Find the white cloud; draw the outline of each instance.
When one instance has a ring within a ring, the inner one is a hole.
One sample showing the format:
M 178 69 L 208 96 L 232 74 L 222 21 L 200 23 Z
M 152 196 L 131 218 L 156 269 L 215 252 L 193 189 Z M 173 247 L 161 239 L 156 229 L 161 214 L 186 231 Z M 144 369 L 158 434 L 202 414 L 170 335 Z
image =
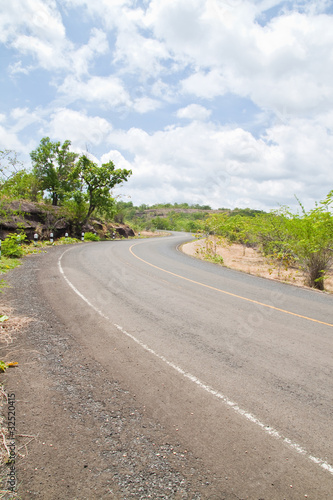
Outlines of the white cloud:
M 106 153 L 101 157 L 100 162 L 102 163 L 106 163 L 110 161 L 112 161 L 115 165 L 118 170 L 118 168 L 130 170 L 131 169 L 131 165 L 123 156 L 119 151 L 115 150 L 111 150 L 107 153 Z
M 119 31 L 117 39 L 114 61 L 117 63 L 122 62 L 127 72 L 140 74 L 140 79 L 150 78 L 159 74 L 163 69 L 161 61 L 166 60 L 170 57 L 164 44 L 154 39 L 145 37 L 139 34 L 135 26 L 130 26 L 130 28 L 124 29 Z
M 196 68 L 194 72 L 182 81 L 181 90 L 200 97 L 210 98 L 230 92 L 252 99 L 257 105 L 279 112 L 284 108 L 296 115 L 300 113 L 305 114 L 333 102 L 333 89 L 331 84 L 333 76 L 332 54 L 333 36 L 333 17 L 326 15 L 313 15 L 296 12 L 288 12 L 273 19 L 264 26 L 254 22 L 260 10 L 246 1 L 240 3 L 237 9 L 228 9 L 227 3 L 214 0 L 203 2 L 196 0 L 190 3 L 185 0 L 176 0 L 172 2 L 165 0 L 152 0 L 148 17 L 157 37 L 165 42 L 167 48 L 179 62 L 190 63 Z
M 17 107 L 19 108 L 13 108 L 10 113 L 11 123 L 12 121 L 11 130 L 16 133 L 22 131 L 30 125 L 38 123 L 43 123 L 44 119 L 43 118 L 44 113 L 41 109 L 32 110 L 27 107 L 23 108 Z
M 133 110 L 138 113 L 142 114 L 156 110 L 161 106 L 161 102 L 146 96 L 136 98 L 133 100 L 125 88 L 121 79 L 115 76 L 103 77 L 91 77 L 88 81 L 84 82 L 77 79 L 69 75 L 65 80 L 58 88 L 58 92 L 64 95 L 66 101 L 69 103 L 79 100 L 95 104 L 105 108 L 125 107 L 129 110 Z
M 6 127 L 0 125 L 0 149 L 6 149 L 13 150 L 17 152 L 21 152 L 25 150 L 26 149 L 19 139 L 16 133 L 12 131 Z
M 188 93 L 197 96 L 201 98 L 212 99 L 215 97 L 220 96 L 224 94 L 229 91 L 230 87 L 228 80 L 219 70 L 214 69 L 206 73 L 199 71 L 194 73 L 182 81 L 180 83 L 181 93 Z
M 79 112 L 63 108 L 60 108 L 53 113 L 50 118 L 50 122 L 47 128 L 42 131 L 43 136 L 48 135 L 56 139 L 63 141 L 68 139 L 71 140 L 73 147 L 82 149 L 84 150 L 88 144 L 95 146 L 100 144 L 106 139 L 112 128 L 111 124 L 106 120 L 97 116 L 92 117 L 83 112 Z
M 106 28 L 112 29 L 117 26 L 121 15 L 128 7 L 133 6 L 133 2 L 130 0 L 98 0 L 94 1 L 88 0 L 62 0 L 62 4 L 69 9 L 72 8 L 77 8 L 86 11 L 87 18 L 97 19 L 102 21 Z
M 6 8 L 0 17 L 0 42 L 4 43 L 14 48 L 22 55 L 31 55 L 42 67 L 51 69 L 64 66 L 61 56 L 65 49 L 68 45 L 64 28 L 60 14 L 54 1 L 43 2 L 42 0 L 14 0 L 6 5 Z M 16 67 L 22 71 L 22 61 Z
M 116 163 L 133 167 L 133 175 L 126 186 L 135 202 L 184 201 L 222 206 L 246 205 L 261 208 L 270 208 L 278 203 L 292 203 L 294 192 L 307 202 L 323 198 L 333 182 L 331 163 L 333 148 L 333 16 L 324 13 L 331 3 L 325 0 L 293 0 L 287 3 L 276 0 L 98 0 L 13 0 L 6 3 L 0 18 L 0 42 L 8 65 L 7 70 L 16 83 L 10 87 L 3 79 L 4 93 L 9 98 L 0 110 L 0 138 L 5 146 L 21 150 L 33 141 L 34 147 L 44 135 L 61 140 L 70 139 L 77 150 L 91 144 L 96 155 L 113 158 Z M 243 106 L 247 109 L 246 124 L 237 121 Z M 114 129 L 104 117 L 111 109 L 113 126 L 121 126 L 124 130 Z M 228 103 L 227 94 L 234 94 Z
M 16 50 L 18 55 L 22 57 L 29 56 L 33 59 L 33 64 L 24 65 L 22 60 L 16 61 L 8 67 L 10 74 L 21 73 L 27 73 L 38 66 L 49 71 L 63 69 L 80 75 L 88 72 L 88 66 L 95 57 L 105 53 L 108 48 L 106 34 L 100 29 L 92 28 L 90 38 L 87 44 L 76 49 L 74 44 L 67 38 L 65 28 L 55 0 L 49 0 L 45 3 L 41 0 L 14 0 L 7 5 L 4 15 L 0 16 L 0 42 L 4 43 Z
M 207 120 L 210 116 L 212 112 L 203 106 L 196 104 L 191 104 L 184 108 L 179 109 L 177 112 L 177 117 L 192 120 L 196 120 L 203 121 Z
M 207 203 L 215 207 L 228 206 L 248 206 L 265 209 L 276 207 L 280 204 L 296 205 L 294 195 L 303 196 L 304 202 L 313 205 L 315 200 L 323 199 L 329 190 L 325 178 L 331 178 L 329 149 L 333 155 L 333 139 L 325 129 L 306 120 L 288 125 L 281 124 L 270 129 L 265 137 L 257 138 L 240 128 L 234 129 L 215 125 L 211 123 L 195 122 L 183 127 L 171 127 L 153 134 L 148 134 L 143 130 L 134 128 L 126 132 L 113 131 L 108 139 L 118 148 L 126 150 L 133 156 L 132 166 L 133 176 L 126 185 L 126 190 L 137 203 L 146 203 L 148 198 L 150 203 L 186 200 L 193 203 Z M 313 168 L 320 163 L 320 168 L 315 176 Z
M 55 1 L 51 0 L 45 2 L 41 0 L 13 0 L 6 4 L 6 9 L 3 9 L 0 17 L 0 42 L 5 43 L 9 43 L 21 37 L 22 32 L 29 31 L 32 37 L 41 38 L 51 43 L 57 43 L 65 39 L 65 30 L 59 13 Z
M 69 60 L 71 61 L 72 69 L 75 74 L 79 76 L 83 74 L 88 73 L 89 68 L 89 64 L 93 61 L 96 56 L 101 55 L 107 53 L 109 46 L 106 34 L 105 32 L 99 29 L 93 28 L 91 31 L 91 35 L 89 40 L 87 44 L 83 45 L 78 49 L 73 51 L 69 54 Z
M 64 94 L 70 101 L 83 100 L 89 102 L 101 103 L 109 107 L 113 107 L 121 105 L 131 106 L 130 96 L 124 88 L 122 81 L 117 77 L 113 76 L 105 77 L 92 77 L 86 82 L 81 81 L 69 75 L 65 80 L 62 85 L 58 88 L 58 92 Z
M 157 99 L 152 99 L 148 97 L 141 97 L 143 98 L 139 98 L 135 99 L 132 105 L 133 109 L 137 112 L 141 114 L 142 114 L 156 110 L 160 107 L 161 107 L 161 102 L 156 100 Z

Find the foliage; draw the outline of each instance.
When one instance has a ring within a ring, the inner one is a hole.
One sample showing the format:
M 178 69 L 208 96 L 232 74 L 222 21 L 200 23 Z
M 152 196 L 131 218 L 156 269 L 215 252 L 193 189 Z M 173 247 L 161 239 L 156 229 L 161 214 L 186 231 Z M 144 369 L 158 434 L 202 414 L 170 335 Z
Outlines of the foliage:
M 217 234 L 227 239 L 231 243 L 239 243 L 243 245 L 245 251 L 245 247 L 256 246 L 256 240 L 253 228 L 253 220 L 251 216 L 234 215 L 232 213 L 223 213 L 210 216 L 208 220 L 209 233 Z
M 201 254 L 202 253 L 205 259 L 211 262 L 223 265 L 224 263 L 223 257 L 217 253 L 217 245 L 220 241 L 216 237 L 213 239 L 206 238 L 205 245 L 206 246 L 202 248 Z
M 2 252 L 0 263 L 0 274 L 3 274 L 12 269 L 13 269 L 18 266 L 21 262 L 19 258 L 12 258 L 4 256 Z M 2 291 L 2 288 L 7 286 L 4 280 L 0 280 L 0 291 Z
M 18 234 L 15 233 L 8 235 L 2 243 L 1 247 L 2 253 L 4 256 L 18 258 L 24 255 L 24 251 L 22 247 L 22 243 L 26 238 L 27 237 L 23 234 Z
M 37 201 L 38 187 L 38 182 L 35 176 L 32 172 L 27 172 L 24 168 L 13 175 L 4 182 L 1 186 L 1 194 L 7 196 L 11 197 L 13 199 L 27 199 L 31 201 Z
M 101 213 L 110 214 L 114 208 L 114 200 L 111 194 L 111 190 L 115 185 L 120 184 L 128 178 L 132 172 L 125 169 L 116 169 L 112 161 L 105 163 L 100 166 L 89 159 L 86 155 L 82 155 L 79 159 L 72 173 L 72 179 L 77 179 L 80 185 L 81 199 L 89 204 L 85 217 L 86 221 L 96 209 Z
M 76 238 L 68 237 L 61 237 L 55 242 L 58 244 L 71 244 L 78 243 L 80 240 Z
M 231 243 L 237 242 L 247 246 L 258 247 L 267 257 L 276 259 L 286 265 L 295 265 L 302 269 L 306 278 L 306 284 L 323 291 L 326 272 L 330 269 L 333 263 L 333 216 L 331 210 L 333 198 L 331 191 L 326 199 L 311 210 L 307 212 L 299 201 L 301 212 L 293 214 L 287 207 L 283 207 L 279 210 L 268 214 L 260 213 L 256 215 L 230 217 L 228 213 L 209 216 L 207 223 L 210 231 L 224 237 Z
M 86 216 L 87 210 L 87 205 L 84 198 L 84 194 L 80 191 L 74 191 L 72 194 L 72 199 L 66 200 L 63 206 L 64 212 L 64 216 L 69 220 L 73 221 L 74 224 L 80 225 Z
M 254 217 L 261 214 L 264 214 L 265 212 L 258 210 L 247 208 L 244 209 L 236 208 L 231 211 L 229 211 L 225 209 L 224 210 L 228 212 L 230 216 L 239 216 L 239 215 L 243 216 Z
M 0 153 L 0 192 L 1 196 L 9 197 L 12 199 L 18 199 L 22 198 L 36 201 L 37 192 L 36 179 L 32 172 L 28 172 L 24 167 L 21 161 L 18 160 L 16 152 L 11 150 L 2 150 Z
M 97 235 L 91 232 L 86 232 L 84 235 L 84 241 L 100 241 L 100 237 Z
M 61 146 L 61 142 L 52 142 L 49 137 L 45 137 L 40 141 L 40 145 L 33 151 L 30 154 L 34 169 L 34 174 L 39 184 L 39 189 L 49 192 L 52 200 L 52 205 L 56 206 L 66 198 L 75 188 L 75 179 L 70 175 L 74 167 L 75 161 L 78 156 L 74 153 L 69 151 L 70 141 L 66 140 Z
M 147 229 L 148 230 L 165 230 L 169 231 L 173 230 L 178 231 L 194 232 L 201 229 L 204 225 L 204 221 L 207 216 L 207 210 L 211 210 L 209 206 L 189 205 L 187 203 L 177 204 L 157 204 L 150 207 L 145 204 L 135 207 L 132 202 L 123 202 L 121 201 L 116 203 L 115 210 L 116 208 L 115 219 L 118 222 L 127 223 L 133 227 L 135 227 L 139 230 Z M 163 215 L 153 215 L 159 214 L 160 210 Z

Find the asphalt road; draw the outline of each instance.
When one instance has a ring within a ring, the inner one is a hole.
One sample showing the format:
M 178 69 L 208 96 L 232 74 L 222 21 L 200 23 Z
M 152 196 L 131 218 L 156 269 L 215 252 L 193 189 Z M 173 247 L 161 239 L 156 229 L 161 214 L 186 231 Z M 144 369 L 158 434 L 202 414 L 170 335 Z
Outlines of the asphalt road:
M 250 276 L 186 256 L 176 247 L 183 241 L 191 239 L 191 235 L 175 234 L 164 238 L 96 243 L 65 248 L 58 262 L 57 269 L 50 271 L 50 280 L 44 279 L 44 291 L 58 314 L 80 332 L 80 342 L 91 351 L 92 357 L 113 373 L 137 398 L 151 416 L 159 421 L 220 478 L 223 489 L 239 498 L 268 499 L 333 498 L 333 385 L 333 296 Z

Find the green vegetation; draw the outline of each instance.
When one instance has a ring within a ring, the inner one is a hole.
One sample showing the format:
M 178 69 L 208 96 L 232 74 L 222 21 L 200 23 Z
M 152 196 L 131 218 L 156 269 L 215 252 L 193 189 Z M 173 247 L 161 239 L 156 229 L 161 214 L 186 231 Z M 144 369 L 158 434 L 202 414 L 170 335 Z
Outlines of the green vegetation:
M 15 200 L 41 201 L 62 207 L 64 215 L 80 224 L 85 223 L 92 215 L 112 217 L 114 213 L 115 203 L 112 193 L 113 187 L 126 181 L 132 172 L 125 169 L 116 169 L 112 161 L 101 165 L 97 165 L 85 155 L 79 156 L 70 150 L 71 141 L 67 140 L 63 143 L 51 141 L 49 137 L 44 137 L 38 147 L 30 153 L 32 164 L 32 169 L 28 170 L 19 162 L 14 151 L 6 150 L 0 151 L 0 199 Z
M 126 223 L 138 231 L 143 230 L 149 230 L 153 231 L 157 230 L 195 232 L 201 230 L 211 208 L 207 205 L 190 205 L 186 203 L 164 204 L 134 206 L 132 202 L 127 202 L 119 201 L 116 205 L 115 221 L 119 222 Z
M 91 232 L 86 232 L 84 235 L 84 241 L 100 241 L 100 237 L 98 235 Z
M 265 256 L 281 262 L 286 265 L 293 265 L 300 268 L 306 276 L 306 285 L 324 291 L 324 280 L 333 263 L 333 216 L 332 212 L 333 196 L 332 190 L 325 200 L 317 204 L 315 208 L 307 212 L 299 201 L 300 212 L 295 214 L 286 207 L 270 213 L 260 213 L 254 216 L 236 215 L 230 218 L 230 214 L 215 214 L 210 216 L 206 222 L 210 232 L 219 235 L 231 243 L 235 242 L 244 245 L 244 249 L 249 246 L 259 249 Z
M 70 193 L 75 190 L 75 179 L 71 178 L 71 173 L 74 167 L 77 155 L 69 150 L 71 142 L 67 140 L 61 146 L 60 142 L 52 142 L 48 137 L 44 137 L 41 141 L 37 149 L 31 152 L 30 155 L 33 165 L 33 174 L 36 179 L 37 191 L 45 191 L 50 194 L 52 201 L 52 205 L 56 206 L 65 200 L 66 196 L 70 196 Z
M 6 216 L 4 200 L 22 199 L 43 201 L 61 208 L 61 216 L 71 221 L 72 227 L 80 227 L 93 215 L 104 220 L 113 220 L 118 223 L 128 223 L 135 231 L 150 230 L 182 231 L 200 234 L 214 234 L 223 238 L 230 243 L 236 242 L 243 244 L 245 253 L 247 247 L 253 247 L 259 250 L 266 256 L 287 265 L 295 265 L 306 274 L 307 284 L 320 290 L 324 289 L 325 275 L 332 265 L 333 243 L 333 224 L 332 207 L 333 191 L 313 209 L 307 212 L 299 202 L 299 213 L 293 214 L 287 206 L 271 213 L 245 208 L 211 210 L 211 206 L 185 203 L 163 204 L 134 206 L 132 202 L 116 201 L 112 195 L 112 188 L 126 181 L 132 172 L 124 169 L 117 169 L 111 161 L 101 165 L 96 164 L 86 155 L 79 156 L 70 150 L 71 141 L 67 140 L 62 144 L 45 137 L 31 154 L 33 167 L 30 171 L 24 168 L 14 151 L 4 150 L 0 152 L 0 209 L 2 216 Z M 15 234 L 3 241 L 3 256 L 18 257 L 22 256 L 23 248 L 20 234 Z M 211 260 L 218 259 L 212 249 L 207 249 L 207 255 Z M 85 233 L 85 240 L 94 240 L 96 235 Z M 65 238 L 64 243 L 68 243 L 69 239 Z
M 26 238 L 25 234 L 21 233 L 18 234 L 15 233 L 8 235 L 4 241 L 3 241 L 1 246 L 2 254 L 7 257 L 16 257 L 18 258 L 23 256 L 24 255 L 24 251 L 22 245 L 22 243 Z
M 110 194 L 111 189 L 116 185 L 126 181 L 131 174 L 131 170 L 121 169 L 116 169 L 112 161 L 99 166 L 87 157 L 87 156 L 82 155 L 72 170 L 70 178 L 78 183 L 78 189 L 76 191 L 74 199 L 79 205 L 86 204 L 87 210 L 83 220 L 87 221 L 94 211 L 98 209 L 100 213 L 104 214 L 110 217 L 114 214 L 114 200 Z

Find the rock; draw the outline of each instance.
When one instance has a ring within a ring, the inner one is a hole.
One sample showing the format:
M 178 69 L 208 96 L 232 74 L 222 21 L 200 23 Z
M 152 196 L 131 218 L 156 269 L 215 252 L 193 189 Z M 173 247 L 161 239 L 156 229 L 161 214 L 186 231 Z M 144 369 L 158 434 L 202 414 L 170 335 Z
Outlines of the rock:
M 136 236 L 134 232 L 129 226 L 121 224 L 117 225 L 110 223 L 105 224 L 93 218 L 83 225 L 79 224 L 72 219 L 66 218 L 63 207 L 57 207 L 47 204 L 16 200 L 18 201 L 6 202 L 2 201 L 2 206 L 0 206 L 0 239 L 5 239 L 8 234 L 22 230 L 30 241 L 34 241 L 34 234 L 38 234 L 39 240 L 50 239 L 50 233 L 53 233 L 53 238 L 57 239 L 67 234 L 73 237 L 81 238 L 82 232 L 90 232 L 97 233 L 101 239 L 111 239 L 113 234 L 116 233 L 121 237 L 127 238 L 131 236 Z
M 122 225 L 124 226 L 119 226 L 114 228 L 115 231 L 121 236 L 126 238 L 130 237 L 135 236 L 133 229 L 126 225 Z

